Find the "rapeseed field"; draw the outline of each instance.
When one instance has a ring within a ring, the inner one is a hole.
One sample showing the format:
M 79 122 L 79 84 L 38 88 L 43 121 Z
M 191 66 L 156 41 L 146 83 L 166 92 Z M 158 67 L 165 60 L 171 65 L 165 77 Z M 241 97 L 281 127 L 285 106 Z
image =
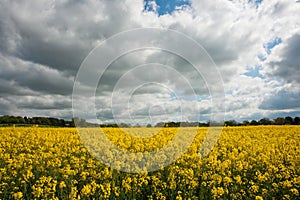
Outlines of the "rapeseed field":
M 213 149 L 204 158 L 198 155 L 208 128 L 199 128 L 193 142 L 184 154 L 167 166 L 161 166 L 160 170 L 150 172 L 132 173 L 123 172 L 105 165 L 97 159 L 93 155 L 82 141 L 81 137 L 75 128 L 4 127 L 0 129 L 0 199 L 299 199 L 300 185 L 300 126 L 250 126 L 248 127 L 224 127 L 219 139 Z M 150 152 L 161 148 L 169 143 L 176 136 L 177 128 L 128 128 L 125 133 L 122 129 L 114 128 L 104 128 L 103 130 L 110 141 L 121 149 L 131 152 Z M 104 159 L 115 159 L 114 151 L 106 153 L 111 156 Z M 192 128 L 180 128 L 188 133 Z M 144 132 L 147 137 L 137 137 Z M 105 145 L 100 142 L 96 145 Z

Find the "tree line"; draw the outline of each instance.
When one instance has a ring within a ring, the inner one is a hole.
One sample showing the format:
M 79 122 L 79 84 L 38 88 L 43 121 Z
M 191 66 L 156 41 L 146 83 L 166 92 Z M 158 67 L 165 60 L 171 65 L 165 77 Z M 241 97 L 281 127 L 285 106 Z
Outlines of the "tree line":
M 245 125 L 243 126 L 252 125 L 289 125 L 300 125 L 300 117 L 295 117 L 293 118 L 289 116 L 285 117 L 278 117 L 272 120 L 272 119 L 267 118 L 263 118 L 257 121 L 258 120 L 252 120 L 250 121 L 246 120 L 241 123 L 234 120 L 225 121 L 224 124 L 226 126 L 240 126 Z
M 99 124 L 87 122 L 86 120 L 77 117 L 73 118 L 69 121 L 69 120 L 60 119 L 49 117 L 32 117 L 10 116 L 6 115 L 4 116 L 0 116 L 0 124 L 9 126 L 14 124 L 15 125 L 24 126 L 29 125 L 36 125 L 56 127 L 73 127 L 77 126 L 84 127 L 119 127 L 123 128 L 132 127 L 140 127 L 140 125 L 133 125 L 124 123 L 118 124 Z M 300 125 L 300 117 L 293 117 L 295 118 L 289 116 L 285 117 L 278 117 L 274 119 L 264 118 L 257 120 L 252 120 L 250 121 L 246 120 L 242 122 L 238 122 L 235 120 L 228 120 L 221 124 L 220 123 L 212 122 L 202 123 L 204 122 L 159 122 L 153 126 L 156 127 L 207 127 L 211 125 L 228 126 L 246 126 L 250 125 L 254 126 L 259 125 Z M 153 127 L 149 123 L 146 127 Z
M 263 118 L 259 120 L 252 120 L 250 121 L 246 120 L 242 122 L 239 122 L 235 120 L 228 120 L 223 123 L 211 122 L 204 123 L 194 122 L 160 122 L 155 125 L 155 127 L 197 127 L 195 126 L 202 127 L 207 127 L 211 125 L 214 126 L 240 126 L 244 126 L 271 125 L 300 125 L 300 117 L 295 117 L 293 118 L 289 116 L 285 117 L 278 117 L 274 119 L 264 118 Z M 151 127 L 150 125 L 147 127 Z
M 10 116 L 6 115 L 4 116 L 0 116 L 0 124 L 5 125 L 25 125 L 23 126 L 30 125 L 40 125 L 44 126 L 63 127 L 74 127 L 75 125 L 73 118 L 71 121 L 49 117 L 30 117 L 24 116 L 26 117 L 16 116 Z

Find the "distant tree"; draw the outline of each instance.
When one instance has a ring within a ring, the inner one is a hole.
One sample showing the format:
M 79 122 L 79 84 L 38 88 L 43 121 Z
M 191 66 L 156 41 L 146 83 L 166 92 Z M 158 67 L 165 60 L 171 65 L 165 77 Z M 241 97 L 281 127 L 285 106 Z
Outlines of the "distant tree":
M 166 123 L 165 123 L 164 127 L 180 127 L 180 122 L 168 122 Z
M 256 120 L 252 120 L 250 123 L 250 125 L 259 125 L 259 124 Z
M 150 128 L 153 126 L 151 124 L 146 124 L 148 125 L 145 127 Z
M 75 117 L 71 120 L 74 121 L 75 126 L 82 127 L 86 127 L 87 125 L 86 120 L 84 119 L 82 119 L 78 117 Z
M 272 123 L 272 121 L 268 118 L 263 118 L 259 120 L 259 124 L 264 125 L 271 125 Z
M 285 116 L 284 124 L 289 125 L 293 124 L 293 118 L 289 116 L 287 116 L 286 118 Z
M 75 122 L 73 117 L 72 120 L 68 123 L 70 127 L 75 127 Z
M 294 123 L 292 124 L 296 125 L 300 125 L 300 118 L 299 117 L 295 117 L 294 119 Z
M 60 120 L 60 125 L 63 127 L 67 126 L 66 125 L 66 124 L 65 120 L 61 119 Z
M 208 123 L 208 126 L 213 126 L 211 127 L 218 126 L 224 126 L 224 122 L 216 121 L 208 121 L 207 125 Z
M 228 120 L 230 121 L 226 121 L 224 122 L 225 126 L 236 126 L 239 124 L 234 120 Z
M 159 122 L 154 126 L 157 127 L 164 127 L 165 123 L 163 122 Z
M 283 125 L 285 121 L 286 120 L 282 117 L 276 117 L 278 118 L 274 119 L 274 124 L 277 125 Z
M 250 122 L 248 120 L 244 120 L 242 124 L 245 126 L 251 125 L 250 124 Z
M 25 122 L 24 118 L 20 116 L 17 116 L 16 119 L 16 123 L 20 124 L 24 124 Z
M 26 116 L 24 116 L 24 120 L 27 125 L 28 122 L 28 117 Z
M 191 127 L 196 127 L 200 124 L 197 122 L 190 122 L 189 125 Z
M 40 121 L 42 125 L 50 125 L 51 127 L 52 123 L 51 125 L 51 120 L 49 118 L 41 117 L 40 116 Z
M 180 125 L 182 127 L 187 127 L 191 126 L 191 123 L 186 121 L 187 122 L 181 122 Z
M 6 116 L 2 116 L 1 119 L 1 123 L 4 124 L 15 124 L 16 122 L 15 118 L 13 116 L 9 116 L 5 115 Z
M 123 128 L 128 128 L 132 126 L 129 124 L 124 123 L 120 123 L 118 126 L 118 127 Z M 137 128 L 139 126 L 137 123 Z
M 201 127 L 208 127 L 210 125 L 207 123 L 200 123 L 202 122 L 198 123 L 198 126 Z

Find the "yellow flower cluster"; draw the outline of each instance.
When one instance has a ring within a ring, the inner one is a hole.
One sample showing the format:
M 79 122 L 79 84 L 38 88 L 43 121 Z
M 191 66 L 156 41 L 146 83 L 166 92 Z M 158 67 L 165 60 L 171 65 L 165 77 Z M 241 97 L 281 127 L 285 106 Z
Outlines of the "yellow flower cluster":
M 175 147 L 166 150 L 166 154 L 155 159 L 161 169 L 153 172 L 145 172 L 143 168 L 140 173 L 131 174 L 119 171 L 103 164 L 93 156 L 92 147 L 95 153 L 101 144 L 105 160 L 116 160 L 116 152 L 105 145 L 94 133 L 94 128 L 86 129 L 87 135 L 79 135 L 76 129 L 70 128 L 41 128 L 37 127 L 19 128 L 0 128 L 0 199 L 260 199 L 299 199 L 300 177 L 300 126 L 259 126 L 255 127 L 228 127 L 224 128 L 217 143 L 209 154 L 205 157 L 201 158 L 199 153 L 208 128 L 198 128 L 196 136 L 185 153 L 168 166 L 162 165 L 173 155 L 172 150 L 180 149 L 193 128 L 129 128 L 125 131 L 117 128 L 103 128 L 106 137 L 116 146 L 125 151 L 135 153 L 141 152 L 146 154 L 162 148 L 170 144 L 180 130 L 184 132 L 185 137 L 179 137 Z M 87 148 L 82 141 L 95 144 Z M 143 163 L 143 157 L 137 158 Z M 140 166 L 127 166 L 137 168 Z

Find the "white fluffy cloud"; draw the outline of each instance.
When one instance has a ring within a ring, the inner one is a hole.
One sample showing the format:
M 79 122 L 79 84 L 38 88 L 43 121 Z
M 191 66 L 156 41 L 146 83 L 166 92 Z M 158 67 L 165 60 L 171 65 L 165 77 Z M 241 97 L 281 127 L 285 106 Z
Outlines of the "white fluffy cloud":
M 120 32 L 130 30 L 134 28 L 151 27 L 170 29 L 183 33 L 197 42 L 206 50 L 216 64 L 224 82 L 227 112 L 226 117 L 241 120 L 264 116 L 271 117 L 283 112 L 296 113 L 300 111 L 297 101 L 299 96 L 299 76 L 300 18 L 299 14 L 300 4 L 290 0 L 262 1 L 256 4 L 251 1 L 233 0 L 200 1 L 192 0 L 188 6 L 180 6 L 170 14 L 158 15 L 154 9 L 144 10 L 144 2 L 131 0 L 121 1 L 54 1 L 50 0 L 36 1 L 3 0 L 0 7 L 0 114 L 25 115 L 44 115 L 56 117 L 71 117 L 71 97 L 75 77 L 80 65 L 91 50 L 106 39 Z M 189 63 L 183 59 L 169 52 L 154 50 L 140 50 L 122 56 L 114 61 L 100 81 L 100 87 L 96 94 L 99 118 L 104 121 L 112 118 L 111 95 L 117 84 L 128 71 L 139 64 L 158 63 L 172 67 L 189 80 L 197 94 L 195 98 L 189 98 L 190 90 L 175 75 L 162 68 L 155 71 L 147 70 L 151 75 L 138 70 L 123 80 L 121 89 L 130 90 L 138 81 L 128 81 L 131 75 L 143 81 L 148 79 L 166 86 L 169 90 L 156 85 L 141 87 L 133 95 L 129 110 L 135 118 L 128 121 L 139 123 L 174 120 L 178 117 L 179 101 L 174 101 L 174 95 L 180 91 L 182 108 L 191 114 L 184 116 L 184 120 L 198 120 L 194 107 L 199 106 L 202 119 L 208 121 L 211 108 L 208 88 L 204 78 L 194 73 Z M 178 49 L 185 50 L 190 56 L 194 53 L 192 49 L 171 38 L 159 38 L 161 47 L 169 48 L 181 44 Z M 114 111 L 118 118 L 125 121 L 129 114 L 124 108 L 129 105 L 115 101 Z M 276 38 L 280 38 L 280 43 L 268 46 Z M 114 54 L 114 46 L 109 46 L 106 51 Z M 286 96 L 290 97 L 290 101 L 283 102 Z M 252 73 L 254 69 L 260 69 L 256 74 Z M 86 85 L 86 91 L 93 89 Z

